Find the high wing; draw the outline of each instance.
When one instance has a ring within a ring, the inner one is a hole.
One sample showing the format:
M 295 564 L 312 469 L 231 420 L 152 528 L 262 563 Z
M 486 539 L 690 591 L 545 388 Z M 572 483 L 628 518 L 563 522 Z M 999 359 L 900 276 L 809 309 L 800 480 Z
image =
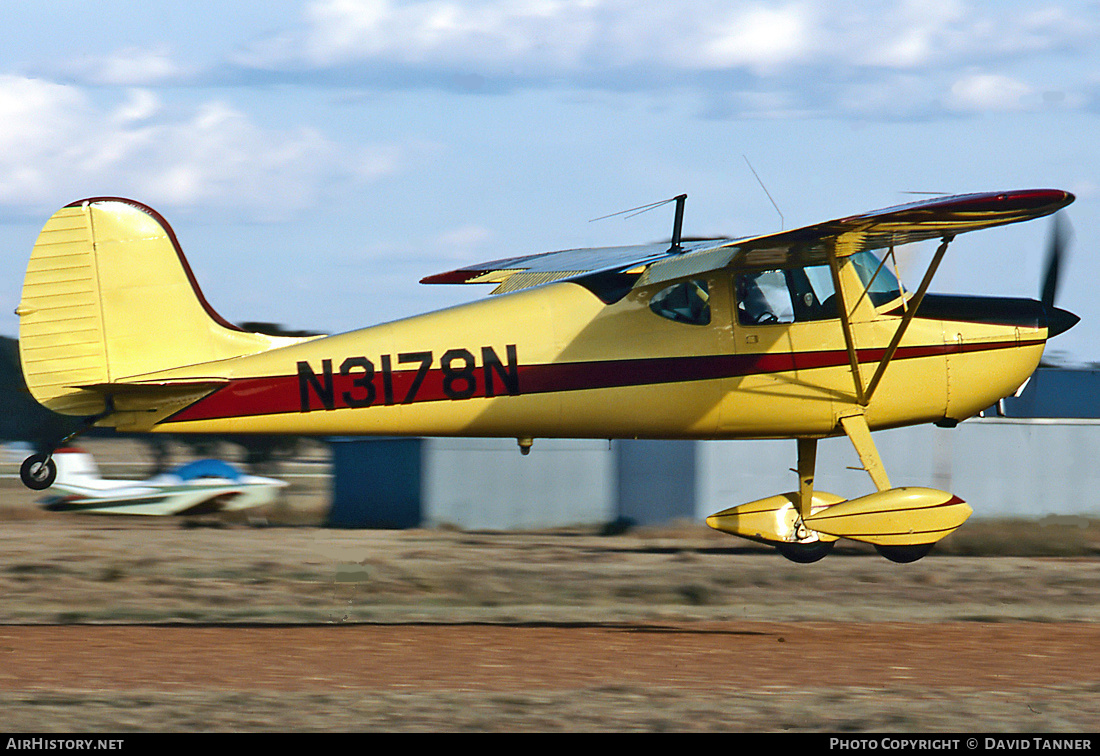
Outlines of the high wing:
M 571 280 L 604 273 L 639 272 L 635 287 L 728 267 L 735 269 L 767 269 L 826 264 L 831 254 L 841 258 L 866 250 L 884 249 L 925 240 L 951 238 L 961 233 L 1029 220 L 1051 214 L 1071 203 L 1074 195 L 1061 190 L 1033 189 L 1002 192 L 963 194 L 910 203 L 761 236 L 690 242 L 675 248 L 667 244 L 565 250 L 497 260 L 426 277 L 420 283 L 497 283 L 494 295 L 560 280 Z

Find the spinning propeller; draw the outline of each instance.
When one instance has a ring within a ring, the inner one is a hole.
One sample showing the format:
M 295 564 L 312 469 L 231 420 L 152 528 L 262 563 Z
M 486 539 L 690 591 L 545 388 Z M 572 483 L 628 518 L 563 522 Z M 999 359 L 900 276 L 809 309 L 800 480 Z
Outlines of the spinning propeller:
M 1072 313 L 1054 306 L 1061 270 L 1066 252 L 1067 242 L 1071 230 L 1066 228 L 1068 223 L 1060 212 L 1053 217 L 1053 225 L 1047 251 L 1045 270 L 1040 297 L 1047 318 L 1048 338 L 1064 332 L 1077 323 L 1080 318 Z

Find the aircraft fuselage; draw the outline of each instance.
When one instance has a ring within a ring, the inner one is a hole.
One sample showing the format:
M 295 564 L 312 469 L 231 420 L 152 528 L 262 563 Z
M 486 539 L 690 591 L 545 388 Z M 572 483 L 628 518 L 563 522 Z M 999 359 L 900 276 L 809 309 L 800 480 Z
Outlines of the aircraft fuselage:
M 836 434 L 837 420 L 856 403 L 849 357 L 836 319 L 752 325 L 740 323 L 731 275 L 713 274 L 706 278 L 708 323 L 679 322 L 656 314 L 650 304 L 663 285 L 637 289 L 610 305 L 579 284 L 560 283 L 489 298 L 433 313 L 222 362 L 225 386 L 156 424 L 155 431 L 208 433 L 212 432 L 544 437 L 757 438 Z M 865 415 L 872 429 L 919 423 L 963 420 L 1013 393 L 1038 365 L 1048 331 L 1041 318 L 989 317 L 989 310 L 1026 300 L 986 300 L 969 323 L 959 311 L 950 320 L 920 317 L 913 321 Z M 892 336 L 901 315 L 868 304 L 851 319 L 861 373 L 870 374 Z M 146 380 L 208 377 L 217 362 L 145 376 Z

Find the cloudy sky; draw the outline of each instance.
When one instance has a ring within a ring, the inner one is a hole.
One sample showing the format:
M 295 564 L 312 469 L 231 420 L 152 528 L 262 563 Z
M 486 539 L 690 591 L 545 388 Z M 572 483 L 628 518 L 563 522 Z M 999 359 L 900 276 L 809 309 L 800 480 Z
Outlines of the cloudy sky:
M 1065 360 L 1100 363 L 1100 256 L 1100 2 L 929 0 L 907 3 L 798 0 L 791 2 L 592 0 L 269 0 L 254 4 L 102 0 L 90 5 L 46 0 L 0 11 L 0 261 L 0 333 L 16 335 L 15 308 L 29 251 L 45 219 L 61 205 L 92 195 L 124 195 L 150 204 L 171 222 L 211 304 L 229 319 L 339 332 L 485 295 L 485 288 L 420 286 L 418 278 L 470 262 L 561 248 L 650 242 L 669 235 L 670 207 L 633 218 L 589 219 L 687 192 L 686 235 L 739 235 L 773 231 L 919 199 L 913 192 L 963 192 L 1039 187 L 1067 188 L 1079 198 L 1068 210 L 1076 237 L 1058 304 L 1081 314 L 1083 323 L 1051 345 Z M 936 290 L 1035 297 L 1050 223 L 1040 222 L 959 237 L 937 279 Z M 912 280 L 931 250 L 911 250 Z

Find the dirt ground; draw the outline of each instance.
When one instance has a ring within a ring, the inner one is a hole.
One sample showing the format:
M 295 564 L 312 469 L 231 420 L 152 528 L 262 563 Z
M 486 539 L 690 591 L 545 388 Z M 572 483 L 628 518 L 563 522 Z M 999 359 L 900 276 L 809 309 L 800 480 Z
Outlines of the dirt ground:
M 306 515 L 319 494 L 304 484 L 292 486 L 290 506 L 260 518 L 186 525 L 176 521 L 78 516 L 40 512 L 13 481 L 0 480 L 0 728 L 8 732 L 269 731 L 505 731 L 1096 732 L 1100 713 L 1100 525 L 1073 520 L 1018 524 L 971 523 L 921 562 L 897 566 L 861 548 L 841 548 L 817 565 L 799 565 L 696 524 L 607 536 L 584 530 L 544 533 L 476 533 L 447 530 L 368 531 L 328 529 Z

